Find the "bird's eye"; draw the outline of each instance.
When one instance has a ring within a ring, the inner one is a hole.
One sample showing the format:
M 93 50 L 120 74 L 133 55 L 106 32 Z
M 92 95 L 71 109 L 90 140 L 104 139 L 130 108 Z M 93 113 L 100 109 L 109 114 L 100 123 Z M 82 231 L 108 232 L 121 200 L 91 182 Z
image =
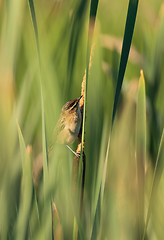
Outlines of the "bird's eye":
M 74 108 L 74 105 L 76 105 L 74 100 L 73 102 L 71 102 L 68 108 L 70 109 Z
M 67 110 L 73 110 L 75 107 L 76 109 L 76 107 L 78 103 L 78 101 L 74 100 L 70 102 L 69 103 L 67 107 Z

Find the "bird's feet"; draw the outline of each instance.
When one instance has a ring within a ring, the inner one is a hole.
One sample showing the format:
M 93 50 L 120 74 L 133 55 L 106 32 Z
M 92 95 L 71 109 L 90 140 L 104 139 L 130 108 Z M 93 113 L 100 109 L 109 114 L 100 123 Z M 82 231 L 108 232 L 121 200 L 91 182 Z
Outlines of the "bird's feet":
M 78 158 L 80 158 L 80 152 L 76 152 L 71 149 L 68 145 L 65 146 L 67 146 L 69 150 L 71 150 L 72 153 Z

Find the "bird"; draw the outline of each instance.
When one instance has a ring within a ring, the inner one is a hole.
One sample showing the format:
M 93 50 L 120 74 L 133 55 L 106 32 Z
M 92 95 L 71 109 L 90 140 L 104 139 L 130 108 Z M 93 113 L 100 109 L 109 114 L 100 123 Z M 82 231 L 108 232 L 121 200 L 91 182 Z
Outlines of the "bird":
M 79 105 L 79 102 L 82 97 L 81 95 L 80 97 L 69 101 L 62 107 L 61 113 L 55 128 L 53 134 L 50 144 L 49 150 L 48 153 L 50 152 L 53 147 L 55 143 L 65 144 L 78 158 L 79 156 L 79 154 L 73 151 L 68 145 L 68 144 L 72 144 L 74 142 L 78 135 L 81 127 L 81 123 L 82 119 L 81 113 Z

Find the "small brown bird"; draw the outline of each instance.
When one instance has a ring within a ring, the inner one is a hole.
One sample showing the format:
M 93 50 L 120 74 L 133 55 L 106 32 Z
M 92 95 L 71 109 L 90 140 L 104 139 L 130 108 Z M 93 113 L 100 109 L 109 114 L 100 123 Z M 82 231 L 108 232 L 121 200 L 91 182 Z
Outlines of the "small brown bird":
M 81 125 L 81 114 L 79 104 L 79 102 L 82 96 L 79 97 L 79 98 L 72 100 L 68 101 L 63 107 L 58 121 L 53 133 L 52 139 L 50 144 L 49 153 L 51 149 L 52 149 L 55 142 L 57 143 L 64 144 L 76 155 L 78 155 L 66 144 L 70 144 L 74 142 L 79 133 Z

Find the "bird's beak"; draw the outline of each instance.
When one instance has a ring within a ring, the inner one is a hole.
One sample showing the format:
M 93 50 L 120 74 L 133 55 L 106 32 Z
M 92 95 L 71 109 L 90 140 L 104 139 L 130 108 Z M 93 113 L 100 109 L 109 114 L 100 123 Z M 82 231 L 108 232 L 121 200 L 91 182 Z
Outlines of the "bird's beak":
M 78 99 L 79 102 L 80 100 L 81 99 L 83 95 L 81 95 Z

